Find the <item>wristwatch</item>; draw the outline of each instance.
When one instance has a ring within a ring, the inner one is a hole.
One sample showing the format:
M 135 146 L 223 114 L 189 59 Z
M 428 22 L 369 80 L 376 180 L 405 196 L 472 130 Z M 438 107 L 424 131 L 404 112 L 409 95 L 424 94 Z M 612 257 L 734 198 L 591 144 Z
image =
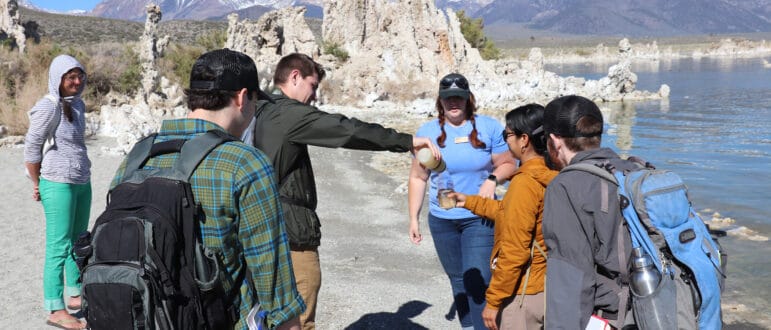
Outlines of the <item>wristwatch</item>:
M 487 180 L 490 180 L 496 183 L 497 186 L 498 183 L 497 178 L 494 174 L 490 174 L 487 178 Z

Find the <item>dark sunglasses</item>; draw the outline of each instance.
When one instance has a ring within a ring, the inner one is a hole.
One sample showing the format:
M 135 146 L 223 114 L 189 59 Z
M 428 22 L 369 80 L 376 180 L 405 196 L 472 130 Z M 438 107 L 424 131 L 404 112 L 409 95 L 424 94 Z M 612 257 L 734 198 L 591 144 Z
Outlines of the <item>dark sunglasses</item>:
M 460 76 L 451 76 L 443 78 L 440 82 L 440 89 L 446 89 L 452 87 L 454 84 L 458 88 L 468 90 L 469 86 L 468 81 L 464 77 Z

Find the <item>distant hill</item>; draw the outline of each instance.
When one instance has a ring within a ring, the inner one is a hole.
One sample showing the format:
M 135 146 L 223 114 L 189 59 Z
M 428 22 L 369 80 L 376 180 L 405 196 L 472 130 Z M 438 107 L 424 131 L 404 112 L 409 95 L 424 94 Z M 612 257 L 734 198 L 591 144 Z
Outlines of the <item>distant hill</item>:
M 700 34 L 728 34 L 762 32 L 771 32 L 771 0 L 521 0 L 434 0 L 437 7 L 465 11 L 468 16 L 483 18 L 485 25 L 498 31 L 513 30 L 524 28 L 551 34 L 640 37 L 661 37 Z M 223 21 L 232 12 L 238 13 L 240 18 L 257 19 L 267 11 L 288 6 L 306 6 L 306 17 L 319 18 L 323 17 L 323 0 L 104 0 L 86 15 L 143 22 L 145 15 L 145 5 L 152 2 L 159 5 L 163 13 L 163 21 L 180 20 L 206 20 Z M 395 1 L 391 0 L 368 0 L 373 1 Z
M 273 9 L 291 6 L 307 6 L 306 16 L 320 18 L 322 13 L 321 1 L 315 0 L 300 1 L 296 0 L 103 0 L 88 14 L 94 16 L 143 21 L 145 16 L 145 6 L 149 3 L 154 3 L 160 6 L 164 18 L 169 20 L 178 19 L 213 20 L 223 20 L 231 13 L 237 12 L 240 18 L 256 19 L 264 13 Z
M 646 36 L 669 36 L 690 34 L 771 32 L 771 1 L 763 0 L 564 0 L 538 1 L 516 0 L 495 0 L 472 15 L 476 17 L 482 17 L 487 25 L 523 24 L 528 28 L 562 33 L 588 35 Z
M 57 43 L 76 46 L 84 44 L 100 42 L 124 42 L 137 41 L 143 32 L 144 24 L 140 22 L 95 17 L 55 14 L 32 10 L 25 8 L 20 8 L 20 17 L 23 22 L 34 21 L 38 24 L 38 32 L 42 37 L 46 37 Z M 198 36 L 209 33 L 214 30 L 227 30 L 227 23 L 222 21 L 207 21 L 176 20 L 172 21 L 162 21 L 159 25 L 159 35 L 171 35 L 173 42 L 192 43 Z
M 144 23 L 118 19 L 58 14 L 39 11 L 20 7 L 20 17 L 23 22 L 34 21 L 38 24 L 38 32 L 41 37 L 46 37 L 59 44 L 76 46 L 86 44 L 101 42 L 123 42 L 138 41 L 144 30 Z M 191 43 L 195 41 L 198 36 L 209 34 L 213 31 L 225 31 L 227 27 L 227 21 L 205 20 L 162 20 L 159 25 L 158 30 L 159 35 L 170 35 L 172 42 Z M 321 31 L 322 19 L 306 17 L 306 22 L 318 40 L 321 40 Z

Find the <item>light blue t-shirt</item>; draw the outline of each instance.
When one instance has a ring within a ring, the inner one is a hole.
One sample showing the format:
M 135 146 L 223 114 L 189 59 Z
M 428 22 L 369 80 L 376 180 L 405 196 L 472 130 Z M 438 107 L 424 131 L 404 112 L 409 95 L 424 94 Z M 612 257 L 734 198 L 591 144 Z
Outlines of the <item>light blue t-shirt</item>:
M 445 122 L 444 129 L 447 135 L 444 147 L 440 147 L 442 158 L 445 162 L 447 169 L 441 173 L 431 172 L 429 179 L 429 212 L 434 216 L 447 219 L 463 219 L 477 216 L 463 208 L 454 208 L 446 210 L 438 206 L 437 195 L 438 181 L 442 180 L 448 173 L 455 191 L 470 195 L 475 195 L 479 193 L 479 188 L 493 170 L 492 155 L 509 152 L 508 147 L 502 136 L 503 127 L 495 118 L 479 115 L 475 115 L 476 126 L 479 140 L 486 144 L 485 148 L 474 148 L 468 138 L 473 128 L 471 121 L 467 120 L 462 126 L 456 127 Z M 430 138 L 435 144 L 437 137 L 442 133 L 437 119 L 424 124 L 418 129 L 416 136 Z

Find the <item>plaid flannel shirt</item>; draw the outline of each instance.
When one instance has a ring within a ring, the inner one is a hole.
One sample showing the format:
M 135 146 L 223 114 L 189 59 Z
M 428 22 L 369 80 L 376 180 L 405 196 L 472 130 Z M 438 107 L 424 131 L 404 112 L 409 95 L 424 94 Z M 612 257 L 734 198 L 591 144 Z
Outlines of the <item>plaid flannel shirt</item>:
M 205 246 L 222 251 L 223 262 L 227 271 L 227 278 L 224 284 L 227 293 L 244 270 L 243 259 L 250 270 L 251 278 L 240 283 L 240 297 L 235 298 L 234 305 L 239 307 L 241 318 L 234 329 L 247 329 L 246 317 L 251 307 L 258 301 L 264 310 L 268 311 L 267 324 L 272 328 L 299 315 L 306 307 L 296 289 L 289 251 L 289 247 L 272 166 L 264 154 L 256 149 L 241 142 L 229 142 L 214 149 L 198 166 L 191 177 L 190 181 L 196 201 L 201 204 L 206 217 L 205 222 L 201 223 L 202 238 Z M 175 139 L 189 139 L 212 129 L 224 130 L 214 123 L 197 119 L 164 120 L 155 143 Z M 179 154 L 173 153 L 154 157 L 147 162 L 145 168 L 170 168 Z M 125 158 L 111 184 L 111 189 L 122 181 L 126 163 Z

